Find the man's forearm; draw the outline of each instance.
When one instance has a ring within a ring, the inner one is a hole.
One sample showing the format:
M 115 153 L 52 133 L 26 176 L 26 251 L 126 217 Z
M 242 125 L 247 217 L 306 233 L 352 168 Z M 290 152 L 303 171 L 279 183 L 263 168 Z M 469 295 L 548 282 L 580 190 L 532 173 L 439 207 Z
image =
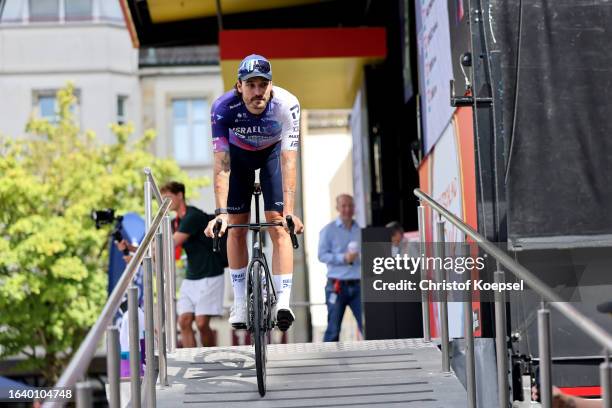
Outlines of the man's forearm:
M 230 156 L 229 152 L 216 152 L 214 155 L 214 182 L 215 202 L 217 208 L 227 208 L 227 203 L 229 188 L 230 166 Z
M 297 163 L 297 151 L 281 151 L 281 167 L 283 186 L 283 202 L 284 208 L 283 212 L 286 214 L 293 214 L 296 193 Z

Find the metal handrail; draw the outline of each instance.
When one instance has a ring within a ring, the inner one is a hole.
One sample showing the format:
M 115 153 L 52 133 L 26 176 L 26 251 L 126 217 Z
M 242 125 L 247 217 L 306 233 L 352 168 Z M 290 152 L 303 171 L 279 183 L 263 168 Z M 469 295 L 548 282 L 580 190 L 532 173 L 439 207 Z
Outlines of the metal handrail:
M 444 217 L 467 236 L 472 238 L 477 244 L 497 261 L 497 269 L 494 274 L 496 284 L 505 283 L 504 271 L 500 269 L 500 264 L 525 281 L 543 298 L 542 307 L 538 312 L 538 342 L 540 374 L 540 394 L 543 408 L 552 408 L 552 367 L 550 321 L 550 312 L 545 306 L 547 301 L 604 348 L 605 361 L 600 365 L 600 377 L 603 400 L 606 408 L 611 408 L 612 368 L 608 358 L 611 349 L 612 339 L 607 332 L 579 312 L 570 304 L 565 302 L 547 286 L 528 270 L 519 264 L 485 238 L 422 191 L 415 188 L 414 193 L 420 199 L 419 214 L 419 230 L 421 238 L 421 253 L 424 254 L 425 239 L 424 234 L 425 227 L 423 202 L 427 203 L 432 209 L 437 211 L 440 219 L 437 224 L 438 234 L 436 256 L 443 256 L 444 234 Z M 497 367 L 498 407 L 507 408 L 510 402 L 508 378 L 508 366 L 506 322 L 506 302 L 504 292 L 495 291 L 495 340 Z M 464 318 L 466 347 L 466 385 L 469 408 L 477 408 L 476 391 L 474 349 L 474 341 L 472 329 L 472 306 L 470 293 L 465 304 Z M 448 320 L 442 316 L 441 321 L 442 371 L 448 371 Z M 427 339 L 429 320 L 424 319 L 424 332 Z M 423 296 L 423 309 L 428 308 L 429 298 Z M 441 309 L 446 309 L 446 298 L 442 297 L 440 304 Z M 527 401 L 530 393 L 527 387 Z
M 171 199 L 164 199 L 151 224 L 151 228 L 147 232 L 135 254 L 128 264 L 118 283 L 113 290 L 100 315 L 95 323 L 90 330 L 64 372 L 54 387 L 60 389 L 70 387 L 74 387 L 78 381 L 84 377 L 95 352 L 96 348 L 113 317 L 120 305 L 124 296 L 138 269 L 155 235 L 157 229 L 168 211 L 171 203 Z M 60 407 L 64 403 L 49 401 L 44 404 L 44 408 Z
M 510 271 L 521 279 L 555 308 L 593 339 L 607 350 L 612 350 L 612 336 L 605 330 L 581 313 L 574 307 L 570 304 L 566 302 L 543 282 L 527 269 L 498 248 L 484 237 L 436 202 L 434 199 L 419 189 L 415 189 L 414 194 L 420 199 L 426 202 L 440 214 L 464 233 L 469 236 L 484 250 Z
M 174 352 L 177 347 L 177 330 L 176 307 L 175 297 L 176 291 L 175 283 L 176 275 L 176 270 L 175 261 L 173 256 L 169 256 L 164 259 L 166 276 L 162 278 L 166 281 L 163 301 L 169 327 L 165 330 L 167 343 L 169 352 Z M 159 205 L 162 201 L 163 197 L 150 168 L 145 166 L 144 171 L 149 186 L 148 190 L 152 192 Z M 164 250 L 169 254 L 174 254 L 174 243 L 172 237 L 172 229 L 170 217 L 167 215 L 162 226 L 162 233 L 169 237 L 166 242 Z M 150 205 L 145 196 L 145 207 L 149 209 Z M 165 360 L 165 350 L 162 358 Z
M 144 170 L 147 179 L 151 184 L 151 189 L 153 192 L 155 196 L 157 203 L 161 205 L 162 201 L 163 203 L 163 198 L 155 180 L 149 167 L 145 167 Z

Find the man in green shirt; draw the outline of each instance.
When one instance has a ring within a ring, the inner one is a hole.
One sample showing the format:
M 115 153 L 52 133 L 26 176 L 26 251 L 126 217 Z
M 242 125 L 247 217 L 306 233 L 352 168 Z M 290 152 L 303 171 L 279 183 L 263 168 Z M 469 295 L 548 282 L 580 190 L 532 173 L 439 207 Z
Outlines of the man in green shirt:
M 174 221 L 174 232 L 173 236 L 175 247 L 183 246 L 187 255 L 187 265 L 186 278 L 181 285 L 177 307 L 181 337 L 183 347 L 195 347 L 196 345 L 192 324 L 195 316 L 196 325 L 200 333 L 202 345 L 207 346 L 214 346 L 214 335 L 210 327 L 210 316 L 223 315 L 224 269 L 222 259 L 212 251 L 212 239 L 205 236 L 203 232 L 209 221 L 215 217 L 210 216 L 195 207 L 187 205 L 185 201 L 185 186 L 181 183 L 173 181 L 164 185 L 160 190 L 164 198 L 171 198 L 172 202 L 170 209 L 176 212 L 177 217 Z

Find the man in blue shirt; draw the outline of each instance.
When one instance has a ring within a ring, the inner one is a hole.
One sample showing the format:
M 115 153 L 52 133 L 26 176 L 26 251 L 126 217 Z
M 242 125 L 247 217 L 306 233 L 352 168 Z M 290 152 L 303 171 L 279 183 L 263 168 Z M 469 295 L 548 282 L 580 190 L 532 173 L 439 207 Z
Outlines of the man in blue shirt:
M 327 265 L 328 271 L 328 280 L 325 288 L 326 294 L 326 302 L 328 310 L 328 325 L 324 337 L 324 341 L 338 341 L 343 317 L 346 307 L 349 306 L 358 323 L 360 331 L 362 331 L 361 300 L 360 291 L 360 259 L 359 255 L 360 227 L 353 219 L 354 211 L 354 200 L 349 194 L 341 194 L 336 199 L 336 208 L 339 213 L 339 217 L 324 227 L 320 233 L 318 256 L 319 260 Z

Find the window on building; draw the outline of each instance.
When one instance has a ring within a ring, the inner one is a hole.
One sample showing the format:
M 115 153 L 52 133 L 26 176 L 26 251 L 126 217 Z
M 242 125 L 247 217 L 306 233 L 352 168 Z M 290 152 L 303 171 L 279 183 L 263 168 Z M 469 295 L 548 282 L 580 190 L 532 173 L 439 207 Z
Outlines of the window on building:
M 47 119 L 51 123 L 57 123 L 57 106 L 56 99 L 55 95 L 39 95 L 37 104 L 38 110 L 38 116 L 43 119 Z
M 24 8 L 26 0 L 6 0 L 3 10 L 0 4 L 0 9 L 1 13 L 0 20 L 2 22 L 21 22 L 23 18 Z
M 29 0 L 29 12 L 31 21 L 59 21 L 59 0 Z
M 124 22 L 123 16 L 119 2 L 120 1 L 113 1 L 105 0 L 103 1 L 99 1 L 98 5 L 100 9 L 100 18 L 106 20 L 111 21 Z
M 125 124 L 127 121 L 127 115 L 126 111 L 127 107 L 127 101 L 128 97 L 126 96 L 120 95 L 118 96 L 117 97 L 117 104 L 116 108 L 117 114 L 117 123 L 121 125 Z
M 91 20 L 93 13 L 93 9 L 92 0 L 65 0 L 64 8 L 65 6 L 65 18 L 67 21 L 82 20 Z
M 210 108 L 207 99 L 174 99 L 172 102 L 172 132 L 174 157 L 180 164 L 193 165 L 208 165 L 212 164 L 212 148 L 210 130 L 209 110 Z
M 58 117 L 59 109 L 56 97 L 57 90 L 48 90 L 39 90 L 33 91 L 33 107 L 36 116 L 42 119 L 47 119 L 50 123 L 57 124 L 59 119 Z M 75 89 L 74 94 L 76 98 L 76 103 L 72 105 L 71 110 L 72 113 L 76 122 L 79 123 L 80 107 L 80 90 Z

